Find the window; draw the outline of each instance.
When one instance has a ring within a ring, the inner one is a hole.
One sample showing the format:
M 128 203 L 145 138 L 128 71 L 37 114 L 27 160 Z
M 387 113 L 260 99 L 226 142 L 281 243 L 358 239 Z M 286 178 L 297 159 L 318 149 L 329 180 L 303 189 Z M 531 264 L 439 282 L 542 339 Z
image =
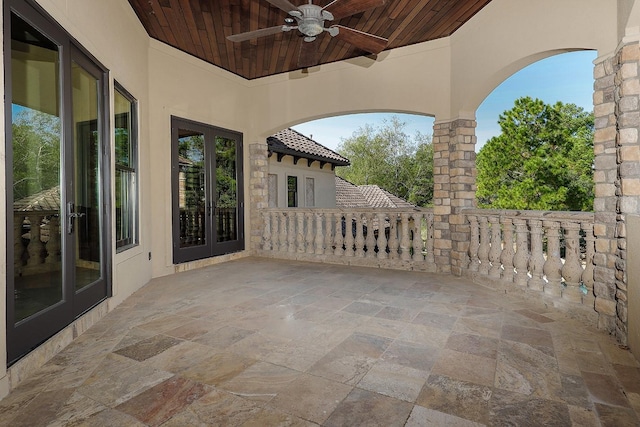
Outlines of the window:
M 277 198 L 278 194 L 277 187 L 277 174 L 268 174 L 268 204 L 269 208 L 277 208 Z
M 114 104 L 115 174 L 115 203 L 116 247 L 118 252 L 138 244 L 137 160 L 138 156 L 137 137 L 137 131 L 136 102 L 130 94 L 116 83 L 115 88 Z
M 287 207 L 298 207 L 297 181 L 297 176 L 287 176 Z
M 308 177 L 306 178 L 305 179 L 305 206 L 308 207 L 314 207 L 315 205 L 315 185 L 314 178 L 310 178 Z

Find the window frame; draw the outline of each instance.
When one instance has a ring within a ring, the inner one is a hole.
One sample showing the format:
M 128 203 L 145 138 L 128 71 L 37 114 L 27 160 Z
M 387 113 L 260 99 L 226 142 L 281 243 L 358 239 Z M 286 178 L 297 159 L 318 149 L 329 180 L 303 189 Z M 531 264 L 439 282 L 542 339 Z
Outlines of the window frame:
M 114 80 L 114 110 L 113 125 L 114 147 L 114 207 L 115 241 L 116 253 L 120 253 L 132 248 L 139 246 L 139 221 L 140 215 L 139 192 L 139 143 L 138 102 L 136 98 L 120 84 Z M 118 128 L 118 123 L 115 112 L 115 104 L 116 92 L 130 102 L 130 120 L 129 149 L 131 157 L 129 162 L 129 166 L 119 164 L 116 150 L 115 133 Z M 117 238 L 117 228 L 118 220 L 117 203 L 115 191 L 115 184 L 119 171 L 123 171 L 132 175 L 133 181 L 130 185 L 130 205 L 132 205 L 132 211 L 128 213 L 128 220 L 131 225 L 131 229 L 128 238 L 119 240 Z
M 287 201 L 287 208 L 295 208 L 299 207 L 299 191 L 298 186 L 299 184 L 297 175 L 287 175 L 286 187 Z M 295 179 L 295 189 L 292 191 L 290 187 L 290 179 Z M 291 198 L 290 200 L 291 193 L 293 193 L 294 201 L 293 205 L 290 204 Z

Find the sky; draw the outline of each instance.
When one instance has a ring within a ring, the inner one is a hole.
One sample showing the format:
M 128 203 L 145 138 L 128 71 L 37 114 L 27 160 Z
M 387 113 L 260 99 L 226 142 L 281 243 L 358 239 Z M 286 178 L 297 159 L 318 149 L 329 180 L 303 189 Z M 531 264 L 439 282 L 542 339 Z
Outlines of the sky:
M 593 108 L 593 61 L 596 57 L 596 51 L 581 51 L 557 55 L 537 62 L 524 68 L 507 79 L 486 98 L 476 112 L 477 127 L 476 132 L 477 139 L 476 152 L 486 141 L 500 133 L 500 129 L 497 123 L 500 114 L 512 108 L 516 99 L 525 96 L 542 99 L 545 103 L 552 104 L 558 101 L 565 103 L 573 103 L 591 112 Z M 342 140 L 350 137 L 360 128 L 367 124 L 377 127 L 385 120 L 396 114 L 405 124 L 405 132 L 412 136 L 418 131 L 424 134 L 432 134 L 433 117 L 395 113 L 365 113 L 340 116 L 316 120 L 293 126 L 295 130 L 334 150 L 336 149 Z

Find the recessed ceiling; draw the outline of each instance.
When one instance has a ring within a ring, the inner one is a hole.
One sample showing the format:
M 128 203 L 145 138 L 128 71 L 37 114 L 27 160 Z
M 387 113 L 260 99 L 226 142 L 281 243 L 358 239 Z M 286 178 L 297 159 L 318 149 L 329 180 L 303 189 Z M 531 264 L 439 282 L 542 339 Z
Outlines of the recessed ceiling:
M 284 32 L 239 43 L 230 42 L 226 37 L 230 35 L 284 24 L 287 13 L 264 0 L 128 0 L 150 37 L 151 37 L 247 79 L 253 79 L 291 71 L 301 68 L 298 64 L 298 57 L 303 39 L 298 31 Z M 338 24 L 389 39 L 386 50 L 449 36 L 492 0 L 388 0 L 384 5 L 331 23 Z M 319 50 L 319 65 L 369 54 L 324 32 L 314 42 Z M 314 4 L 324 7 L 332 0 L 313 0 Z M 308 2 L 300 0 L 289 0 L 295 6 Z M 353 0 L 337 0 L 346 3 Z

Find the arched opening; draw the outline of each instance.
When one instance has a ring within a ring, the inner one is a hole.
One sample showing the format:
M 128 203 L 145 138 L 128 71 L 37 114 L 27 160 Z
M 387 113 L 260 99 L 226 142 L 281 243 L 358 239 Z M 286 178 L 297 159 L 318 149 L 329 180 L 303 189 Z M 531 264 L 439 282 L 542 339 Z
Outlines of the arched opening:
M 433 155 L 431 136 L 434 118 L 428 116 L 403 113 L 384 112 L 342 115 L 310 121 L 282 130 L 268 138 L 270 153 L 269 167 L 270 191 L 270 207 L 378 207 L 384 201 L 390 207 L 424 207 L 432 204 L 433 192 Z M 306 159 L 302 169 L 299 165 L 299 159 Z M 314 159 L 319 161 L 313 166 Z
M 488 96 L 477 110 L 477 203 L 482 208 L 557 211 L 592 211 L 594 196 L 593 171 L 594 158 L 593 141 L 594 126 L 593 113 L 593 61 L 596 55 L 594 51 L 576 51 L 546 58 L 524 68 L 507 79 Z

